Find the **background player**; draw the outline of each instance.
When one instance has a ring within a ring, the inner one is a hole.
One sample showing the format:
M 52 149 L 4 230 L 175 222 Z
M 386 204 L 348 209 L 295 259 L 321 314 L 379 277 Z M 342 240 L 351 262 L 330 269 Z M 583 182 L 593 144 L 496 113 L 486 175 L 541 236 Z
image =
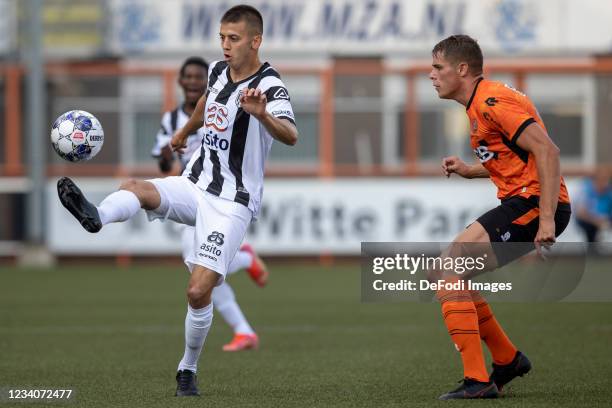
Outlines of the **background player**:
M 185 352 L 178 366 L 176 396 L 199 395 L 196 378 L 197 363 L 212 321 L 211 293 L 214 287 L 223 281 L 231 261 L 237 252 L 252 219 L 257 216 L 262 198 L 264 166 L 274 138 L 290 146 L 297 143 L 298 134 L 288 92 L 276 71 L 267 63 L 262 64 L 258 55 L 263 33 L 263 20 L 260 13 L 251 6 L 241 5 L 230 8 L 221 19 L 220 37 L 225 61 L 214 62 L 209 69 L 208 92 L 198 103 L 190 121 L 173 137 L 172 146 L 176 149 L 186 146 L 187 136 L 206 124 L 206 130 L 201 150 L 195 153 L 183 175 L 143 181 L 132 180 L 122 183 L 120 190 L 106 197 L 98 207 L 88 202 L 73 181 L 65 177 L 58 181 L 58 194 L 62 203 L 88 232 L 96 232 L 108 223 L 126 221 L 143 207 L 151 219 L 168 219 L 184 224 L 195 225 L 194 251 L 185 259 L 192 271 L 187 290 L 188 308 L 185 324 Z
M 531 242 L 526 251 L 552 245 L 568 224 L 571 212 L 567 190 L 560 174 L 559 150 L 549 137 L 537 110 L 525 95 L 501 83 L 483 79 L 483 56 L 480 48 L 475 40 L 466 35 L 454 35 L 438 43 L 432 51 L 433 62 L 430 78 L 440 98 L 455 100 L 465 106 L 470 123 L 471 144 L 479 162 L 470 166 L 455 156 L 442 159 L 442 170 L 447 177 L 454 173 L 466 178 L 487 177 L 497 186 L 501 205 L 481 216 L 454 240 L 451 251 L 460 256 L 466 252 L 467 243 L 483 243 L 491 253 L 489 269 L 504 265 L 525 253 L 524 248 L 517 251 L 511 247 L 496 245 L 501 242 Z M 522 376 L 532 367 L 526 356 L 516 349 L 496 320 L 487 302 L 478 293 L 465 291 L 439 291 L 437 295 L 441 303 L 444 320 L 453 341 L 461 354 L 464 370 L 464 381 L 458 389 L 442 395 L 440 399 L 497 397 L 499 389 L 517 376 Z M 490 378 L 486 370 L 481 342 L 482 337 L 493 357 L 493 371 Z
M 180 69 L 178 82 L 183 92 L 184 102 L 178 107 L 171 111 L 165 112 L 162 118 L 160 129 L 156 136 L 156 143 L 152 150 L 152 155 L 157 158 L 160 170 L 165 175 L 170 175 L 176 162 L 170 143 L 172 136 L 177 130 L 185 125 L 195 109 L 197 103 L 206 90 L 208 65 L 202 58 L 193 56 L 185 60 Z M 219 311 L 224 319 L 230 326 L 234 332 L 234 336 L 231 342 L 223 346 L 223 351 L 238 351 L 258 348 L 259 342 L 258 337 L 248 322 L 236 300 L 234 291 L 228 283 L 225 281 L 213 290 L 212 297 L 214 308 Z M 268 277 L 268 271 L 260 257 L 254 252 L 250 245 L 245 244 L 240 249 L 230 264 L 227 274 L 230 275 L 242 269 L 246 269 L 250 276 L 261 288 L 266 284 Z M 194 152 L 199 151 L 204 133 L 201 128 L 188 136 L 184 151 L 178 155 L 180 172 L 184 170 Z M 194 228 L 183 224 L 181 234 L 184 260 L 193 250 Z
M 612 222 L 612 184 L 610 181 L 610 172 L 605 166 L 600 166 L 594 170 L 593 176 L 585 178 L 582 182 L 580 194 L 574 198 L 575 217 L 578 225 L 583 232 L 587 242 L 592 244 L 602 239 L 601 234 L 609 229 Z M 589 252 L 597 252 L 594 246 L 589 245 Z

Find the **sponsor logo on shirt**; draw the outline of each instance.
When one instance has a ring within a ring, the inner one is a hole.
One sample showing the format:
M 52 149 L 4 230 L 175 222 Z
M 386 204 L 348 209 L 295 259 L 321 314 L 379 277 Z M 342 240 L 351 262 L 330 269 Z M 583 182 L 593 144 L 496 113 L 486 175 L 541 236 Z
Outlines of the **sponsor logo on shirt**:
M 215 244 L 221 246 L 224 244 L 224 234 L 217 231 L 213 231 L 207 238 L 207 241 Z
M 477 157 L 481 163 L 484 163 L 492 159 L 497 158 L 497 153 L 488 150 L 488 146 L 484 145 L 481 145 L 474 149 L 474 152 Z
M 294 117 L 293 113 L 289 110 L 278 110 L 272 112 L 272 115 L 276 117 L 281 116 L 286 116 L 292 118 Z
M 227 106 L 222 105 L 212 102 L 208 107 L 205 116 L 205 127 L 211 127 L 221 132 L 225 131 L 229 126 L 229 121 L 228 117 L 229 113 Z

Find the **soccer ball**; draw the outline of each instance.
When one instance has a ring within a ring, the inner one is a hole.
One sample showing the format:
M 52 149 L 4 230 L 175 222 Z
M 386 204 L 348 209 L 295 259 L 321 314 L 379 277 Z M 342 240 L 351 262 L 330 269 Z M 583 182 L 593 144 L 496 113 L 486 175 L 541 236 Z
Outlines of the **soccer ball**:
M 73 110 L 60 115 L 53 124 L 51 134 L 51 142 L 54 149 L 59 156 L 64 159 L 71 162 L 77 162 L 91 159 L 101 150 L 104 140 L 104 134 L 102 126 L 96 117 L 90 113 L 80 110 Z

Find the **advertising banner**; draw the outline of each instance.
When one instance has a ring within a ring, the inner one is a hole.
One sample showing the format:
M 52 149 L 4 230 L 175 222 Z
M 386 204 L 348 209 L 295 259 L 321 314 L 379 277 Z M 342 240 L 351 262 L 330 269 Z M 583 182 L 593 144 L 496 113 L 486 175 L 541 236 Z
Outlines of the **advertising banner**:
M 263 52 L 300 53 L 309 52 L 322 54 L 381 55 L 413 54 L 428 57 L 432 47 L 439 40 L 453 34 L 468 34 L 476 37 L 486 53 L 494 54 L 525 53 L 603 52 L 612 48 L 612 6 L 606 0 L 584 0 L 580 1 L 560 0 L 366 0 L 256 0 L 249 3 L 261 11 L 264 21 Z M 111 0 L 111 48 L 118 53 L 155 53 L 174 52 L 203 54 L 209 58 L 219 53 L 218 29 L 223 12 L 239 1 L 176 0 L 171 2 L 160 0 L 134 0 L 130 2 Z
M 487 180 L 464 180 L 435 178 L 411 179 L 342 179 L 331 181 L 312 179 L 266 180 L 262 210 L 257 221 L 251 224 L 246 240 L 263 254 L 286 255 L 317 255 L 323 253 L 342 255 L 359 255 L 362 242 L 449 242 L 480 215 L 498 205 L 493 185 Z M 62 206 L 57 197 L 55 180 L 48 184 L 48 246 L 56 254 L 181 254 L 180 226 L 173 222 L 148 221 L 143 210 L 128 222 L 107 225 L 97 234 L 87 233 Z M 96 204 L 120 185 L 116 179 L 76 180 L 89 199 Z M 582 237 L 572 222 L 560 241 L 581 242 Z M 579 184 L 577 180 L 568 182 L 571 196 L 575 194 Z

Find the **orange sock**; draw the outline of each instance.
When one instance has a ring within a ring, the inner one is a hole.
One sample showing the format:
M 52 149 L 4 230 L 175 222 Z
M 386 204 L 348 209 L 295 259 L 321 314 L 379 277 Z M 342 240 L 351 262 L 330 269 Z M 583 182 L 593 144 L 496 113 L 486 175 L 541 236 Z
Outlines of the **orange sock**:
M 483 382 L 489 382 L 489 377 L 485 365 L 481 341 L 478 326 L 478 318 L 474 304 L 468 291 L 464 290 L 454 291 L 438 290 L 438 298 L 441 303 L 443 318 L 451 338 L 461 355 L 464 369 L 464 378 L 469 378 Z
M 480 293 L 476 291 L 470 291 L 471 296 L 476 309 L 480 335 L 485 342 L 491 353 L 494 363 L 500 365 L 509 364 L 514 358 L 517 350 L 497 321 L 488 303 Z

